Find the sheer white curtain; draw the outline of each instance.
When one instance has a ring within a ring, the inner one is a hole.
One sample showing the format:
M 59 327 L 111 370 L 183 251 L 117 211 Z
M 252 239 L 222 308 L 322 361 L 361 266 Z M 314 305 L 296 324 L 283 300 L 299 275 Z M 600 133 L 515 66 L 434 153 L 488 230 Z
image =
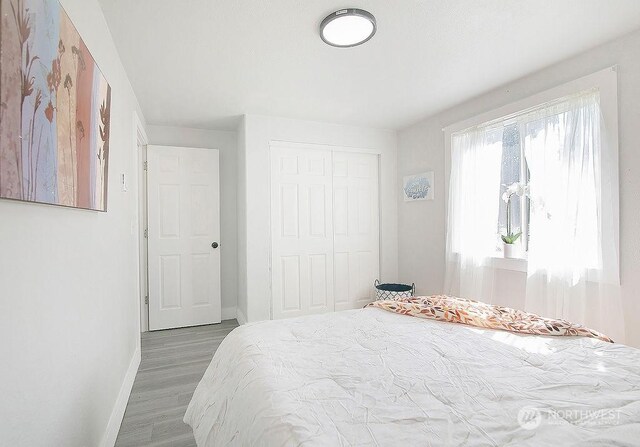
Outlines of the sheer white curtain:
M 452 139 L 447 236 L 445 293 L 491 303 L 494 274 L 492 259 L 496 252 L 497 240 L 497 220 L 499 209 L 500 179 L 502 148 L 502 125 L 495 128 L 478 128 L 452 135 Z
M 598 92 L 590 92 L 529 115 L 521 121 L 521 133 L 530 174 L 531 209 L 528 260 L 528 272 L 525 309 L 547 317 L 562 318 L 602 331 L 619 342 L 625 337 L 619 286 L 618 245 L 618 227 L 614 204 L 617 198 L 612 188 L 617 188 L 614 162 L 605 143 L 607 139 L 602 123 Z

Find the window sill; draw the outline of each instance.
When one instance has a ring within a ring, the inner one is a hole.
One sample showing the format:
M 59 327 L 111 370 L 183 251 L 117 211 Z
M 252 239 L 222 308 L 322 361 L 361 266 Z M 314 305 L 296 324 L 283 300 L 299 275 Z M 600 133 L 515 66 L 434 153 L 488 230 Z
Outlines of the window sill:
M 527 273 L 528 262 L 526 258 L 526 254 L 520 258 L 505 258 L 501 251 L 497 251 L 490 256 L 482 258 L 486 260 L 485 266 L 503 270 L 515 271 Z M 462 255 L 456 251 L 453 255 L 457 262 Z
M 493 267 L 498 269 L 514 271 L 522 272 L 527 273 L 527 258 L 505 258 L 501 253 L 497 253 L 491 257 Z

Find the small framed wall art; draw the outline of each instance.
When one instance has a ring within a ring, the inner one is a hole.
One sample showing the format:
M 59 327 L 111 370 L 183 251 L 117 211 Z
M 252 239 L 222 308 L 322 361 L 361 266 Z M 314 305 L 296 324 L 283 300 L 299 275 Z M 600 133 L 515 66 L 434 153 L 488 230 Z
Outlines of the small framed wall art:
M 403 177 L 403 194 L 405 202 L 430 200 L 434 200 L 434 191 L 433 187 L 434 183 L 434 172 L 432 171 L 422 173 Z

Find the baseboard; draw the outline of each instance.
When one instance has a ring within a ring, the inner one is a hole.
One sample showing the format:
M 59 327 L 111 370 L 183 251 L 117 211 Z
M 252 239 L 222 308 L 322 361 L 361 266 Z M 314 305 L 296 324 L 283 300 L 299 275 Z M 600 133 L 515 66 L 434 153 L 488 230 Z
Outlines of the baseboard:
M 126 374 L 107 426 L 104 436 L 100 445 L 102 447 L 114 447 L 124 415 L 134 382 L 141 360 L 141 351 L 139 343 L 135 351 Z
M 222 308 L 221 317 L 224 322 L 224 320 L 228 320 L 237 319 L 236 308 L 235 306 L 230 306 L 232 307 L 224 307 Z
M 239 309 L 241 308 L 237 308 L 236 311 L 236 317 L 239 324 L 242 325 L 247 323 L 247 319 L 243 312 Z

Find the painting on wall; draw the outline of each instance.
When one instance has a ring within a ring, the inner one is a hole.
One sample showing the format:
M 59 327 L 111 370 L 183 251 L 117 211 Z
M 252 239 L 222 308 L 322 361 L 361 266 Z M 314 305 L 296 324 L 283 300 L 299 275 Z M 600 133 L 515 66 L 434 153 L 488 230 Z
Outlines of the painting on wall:
M 12 199 L 104 211 L 107 207 L 111 90 L 80 35 L 57 0 L 0 0 L 0 198 Z
M 428 172 L 422 173 L 410 176 L 403 177 L 403 194 L 405 202 L 413 201 L 434 200 L 434 192 L 433 188 L 434 182 L 434 174 L 433 170 Z

